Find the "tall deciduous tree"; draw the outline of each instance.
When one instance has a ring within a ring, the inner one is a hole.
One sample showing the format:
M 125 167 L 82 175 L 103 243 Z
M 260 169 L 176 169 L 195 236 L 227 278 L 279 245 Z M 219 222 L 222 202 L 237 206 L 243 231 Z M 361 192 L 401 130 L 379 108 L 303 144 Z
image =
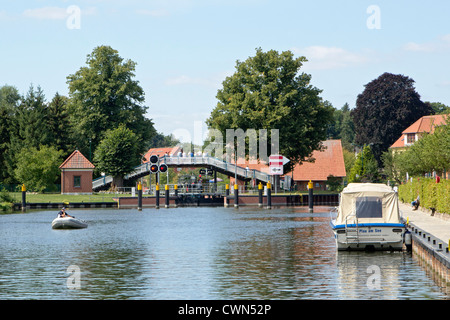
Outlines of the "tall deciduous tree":
M 52 146 L 40 146 L 39 148 L 33 147 L 22 149 L 17 158 L 17 166 L 14 171 L 17 181 L 26 185 L 28 189 L 40 192 L 50 189 L 55 186 L 55 182 L 60 174 L 59 166 L 63 160 L 61 151 Z
M 279 152 L 290 159 L 287 169 L 311 156 L 312 152 L 321 148 L 321 141 L 326 139 L 326 130 L 332 119 L 332 107 L 321 99 L 319 95 L 322 91 L 310 84 L 311 76 L 300 71 L 303 63 L 307 61 L 305 57 L 294 58 L 292 51 L 277 52 L 273 50 L 264 53 L 260 47 L 253 56 L 242 62 L 237 60 L 235 73 L 223 80 L 223 88 L 219 90 L 216 97 L 218 101 L 206 122 L 208 127 L 219 130 L 225 138 L 227 129 L 241 129 L 245 131 L 249 129 L 267 129 L 268 134 L 273 129 L 279 129 Z
M 104 138 L 100 143 L 95 151 L 94 162 L 98 170 L 107 174 L 113 176 L 113 187 L 122 187 L 124 175 L 131 172 L 140 162 L 140 149 L 138 143 L 138 137 L 134 132 L 122 125 L 121 124 L 118 128 L 109 130 L 106 133 Z
M 69 88 L 71 121 L 74 127 L 76 134 L 78 148 L 85 154 L 89 153 L 89 148 L 96 149 L 106 130 L 117 128 L 120 124 L 124 124 L 135 133 L 144 149 L 148 147 L 148 144 L 155 132 L 152 121 L 144 116 L 148 107 L 143 105 L 145 99 L 143 90 L 138 81 L 134 79 L 136 63 L 131 60 L 125 60 L 119 56 L 118 51 L 108 46 L 99 46 L 94 49 L 92 53 L 87 56 L 86 66 L 81 68 L 76 72 L 66 78 Z
M 423 116 L 434 113 L 430 106 L 421 101 L 420 96 L 416 91 L 414 85 L 414 80 L 408 77 L 401 75 L 396 75 L 389 73 L 384 73 L 376 79 L 366 84 L 363 92 L 357 96 L 356 107 L 351 113 L 354 121 L 356 134 L 355 142 L 360 145 L 373 143 L 372 150 L 379 164 L 381 164 L 381 154 L 389 148 L 401 134 L 403 130 Z

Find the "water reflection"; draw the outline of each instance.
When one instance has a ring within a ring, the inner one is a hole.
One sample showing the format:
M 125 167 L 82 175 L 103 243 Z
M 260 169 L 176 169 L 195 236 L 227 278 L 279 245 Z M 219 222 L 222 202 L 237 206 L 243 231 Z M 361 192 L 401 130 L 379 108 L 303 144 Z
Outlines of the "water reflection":
M 235 209 L 215 208 L 180 208 L 163 210 L 79 210 L 74 214 L 87 221 L 90 227 L 80 230 L 52 230 L 50 225 L 55 213 L 50 211 L 32 212 L 25 214 L 0 215 L 0 299 L 43 299 L 441 299 L 447 297 L 410 255 L 400 252 L 394 253 L 336 252 L 333 234 L 328 224 L 329 217 L 327 212 L 306 213 L 304 208 L 288 208 L 269 210 L 246 208 Z M 67 268 L 75 264 L 81 269 L 81 290 L 67 289 Z M 373 264 L 380 269 L 379 287 L 368 286 L 368 279 L 372 274 L 367 271 Z
M 221 298 L 251 298 L 256 296 L 265 299 L 287 299 L 332 297 L 333 293 L 328 288 L 327 283 L 332 282 L 334 277 L 333 267 L 335 262 L 333 235 L 328 228 L 323 215 L 319 215 L 312 217 L 302 213 L 302 215 L 276 216 L 253 218 L 253 220 L 263 220 L 270 221 L 273 226 L 272 230 L 268 229 L 264 234 L 256 234 L 245 241 L 231 241 L 218 252 L 216 264 L 220 266 L 217 271 L 216 281 Z

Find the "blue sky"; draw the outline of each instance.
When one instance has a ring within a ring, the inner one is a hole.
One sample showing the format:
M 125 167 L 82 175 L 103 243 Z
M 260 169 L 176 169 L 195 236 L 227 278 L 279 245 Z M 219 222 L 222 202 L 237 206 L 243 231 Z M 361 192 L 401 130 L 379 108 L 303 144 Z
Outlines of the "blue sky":
M 199 143 L 206 131 L 205 126 L 194 134 L 194 128 L 205 121 L 216 104 L 216 93 L 225 77 L 232 74 L 237 60 L 244 60 L 255 54 L 255 49 L 260 47 L 265 51 L 272 49 L 279 51 L 289 50 L 308 59 L 302 70 L 312 75 L 312 84 L 323 91 L 321 96 L 339 109 L 346 102 L 353 108 L 358 94 L 364 90 L 364 85 L 385 72 L 406 75 L 415 80 L 416 89 L 424 101 L 441 102 L 450 106 L 450 0 L 419 1 L 341 0 L 290 1 L 286 0 L 163 0 L 144 1 L 132 0 L 100 0 L 64 1 L 60 0 L 12 1 L 0 0 L 0 27 L 2 31 L 0 57 L 0 85 L 8 84 L 17 87 L 21 93 L 26 93 L 30 85 L 41 86 L 48 101 L 57 93 L 68 95 L 66 77 L 85 65 L 86 57 L 97 45 L 109 45 L 118 51 L 121 57 L 137 62 L 136 78 L 145 91 L 149 118 L 153 119 L 156 129 L 165 134 L 186 132 L 182 138 Z

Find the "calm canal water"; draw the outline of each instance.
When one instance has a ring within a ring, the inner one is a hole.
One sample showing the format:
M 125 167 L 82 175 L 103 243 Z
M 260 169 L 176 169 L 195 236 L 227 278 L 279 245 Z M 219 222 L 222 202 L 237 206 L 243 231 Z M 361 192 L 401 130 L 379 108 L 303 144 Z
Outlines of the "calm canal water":
M 321 213 L 308 214 L 303 208 L 289 208 L 266 210 L 251 208 L 182 208 L 153 210 L 73 210 L 68 213 L 88 222 L 89 228 L 77 230 L 51 230 L 51 223 L 57 211 L 37 211 L 26 213 L 0 215 L 0 299 L 201 299 L 403 299 L 449 299 L 448 295 L 435 283 L 412 255 L 404 252 L 361 253 L 336 252 L 333 235 L 329 227 L 329 215 L 325 207 Z M 78 273 L 67 273 L 69 265 L 79 269 L 79 282 L 71 282 Z M 372 282 L 374 266 L 379 270 L 379 282 Z M 68 281 L 72 284 L 79 284 L 79 289 L 69 289 Z

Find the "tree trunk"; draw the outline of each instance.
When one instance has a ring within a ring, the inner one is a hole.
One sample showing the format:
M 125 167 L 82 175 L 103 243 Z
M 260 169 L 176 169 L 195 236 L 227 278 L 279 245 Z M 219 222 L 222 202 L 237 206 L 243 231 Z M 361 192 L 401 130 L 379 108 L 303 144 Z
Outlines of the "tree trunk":
M 119 191 L 118 188 L 122 188 L 123 186 L 123 177 L 121 176 L 115 176 L 117 177 L 113 177 L 113 179 L 112 183 L 111 188 L 116 191 Z

